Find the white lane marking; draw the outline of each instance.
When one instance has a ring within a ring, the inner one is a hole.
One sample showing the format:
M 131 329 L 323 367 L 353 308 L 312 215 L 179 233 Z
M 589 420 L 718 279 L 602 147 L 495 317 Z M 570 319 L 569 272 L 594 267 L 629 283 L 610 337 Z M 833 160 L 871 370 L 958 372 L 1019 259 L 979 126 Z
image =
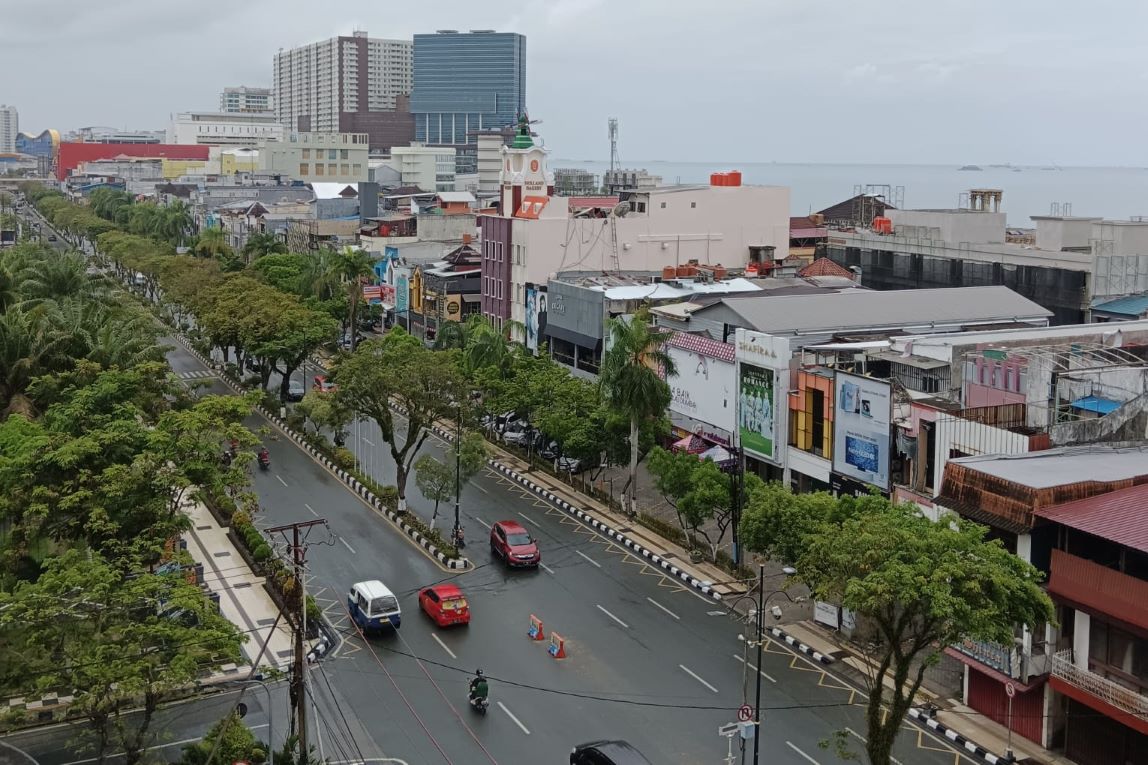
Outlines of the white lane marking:
M 624 628 L 629 629 L 629 625 L 628 625 L 616 616 L 602 606 L 596 604 L 597 608 L 620 625 Z
M 676 620 L 680 620 L 679 616 L 648 596 L 647 601 L 667 614 Z
M 754 671 L 759 671 L 762 676 L 771 682 L 777 683 L 776 679 L 771 676 L 763 670 L 759 670 L 753 663 L 747 661 L 740 656 L 734 654 L 735 659 L 745 664 Z
M 474 520 L 486 527 L 487 529 L 491 529 L 491 524 L 487 523 L 487 522 L 480 518 L 475 517 Z
M 866 738 L 852 729 L 847 726 L 844 730 L 864 743 L 868 743 L 867 742 Z M 900 761 L 895 758 L 890 756 L 890 761 L 897 765 L 903 765 Z
M 318 514 L 309 504 L 305 503 L 304 503 L 305 508 L 318 518 Z
M 601 565 L 580 551 L 575 550 L 576 554 L 577 554 L 596 567 L 601 568 Z
M 0 745 L 24 757 L 34 765 L 40 765 L 36 759 L 26 752 L 19 748 L 0 740 Z
M 360 436 L 360 440 L 361 440 L 373 448 L 376 446 L 370 440 L 363 436 Z
M 530 732 L 514 714 L 500 701 L 496 703 L 526 735 L 530 735 Z
M 288 486 L 286 482 L 277 474 L 274 474 L 278 481 L 279 480 L 282 485 L 286 487 Z
M 540 562 L 539 565 L 545 570 L 552 575 L 556 573 L 549 567 L 547 565 Z
M 529 516 L 521 512 L 518 512 L 519 515 L 529 522 L 535 525 L 539 525 L 537 521 Z
M 706 681 L 683 664 L 679 664 L 679 668 L 681 669 L 716 694 L 719 693 L 718 689 Z
M 201 741 L 201 738 L 191 738 L 157 745 L 146 748 L 142 751 L 152 751 Z M 63 764 L 65 765 L 83 765 L 96 762 L 98 758 L 86 758 L 88 759 L 78 760 Z M 255 730 L 269 727 L 268 723 L 246 726 L 250 729 Z M 124 753 L 119 753 L 106 755 L 104 760 L 125 757 Z
M 484 493 L 485 493 L 489 494 L 489 491 L 480 485 L 472 481 L 471 480 L 470 484 Z
M 794 751 L 806 760 L 814 765 L 820 765 L 817 760 L 814 759 L 804 752 L 799 748 L 791 742 L 787 740 L 785 743 Z
M 432 637 L 443 649 L 452 659 L 457 659 L 457 657 L 454 653 L 438 636 L 438 635 L 432 632 L 431 635 Z
M 356 554 L 355 551 L 344 538 L 340 537 L 339 538 L 342 543 L 352 554 Z

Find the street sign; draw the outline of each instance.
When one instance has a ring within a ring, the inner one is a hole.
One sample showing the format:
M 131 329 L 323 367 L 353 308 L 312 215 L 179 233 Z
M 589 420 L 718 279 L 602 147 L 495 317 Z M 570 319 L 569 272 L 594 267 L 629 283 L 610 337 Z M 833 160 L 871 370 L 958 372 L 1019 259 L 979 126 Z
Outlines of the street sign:
M 739 724 L 735 722 L 736 723 L 729 723 L 719 726 L 718 731 L 718 735 L 727 737 L 731 737 L 738 734 L 740 728 Z
M 739 721 L 745 722 L 751 720 L 753 716 L 753 708 L 747 704 L 740 707 L 737 714 Z
M 1005 690 L 1006 694 L 1010 699 L 1014 697 L 1016 693 L 1016 689 L 1013 683 L 1009 682 L 1005 682 Z

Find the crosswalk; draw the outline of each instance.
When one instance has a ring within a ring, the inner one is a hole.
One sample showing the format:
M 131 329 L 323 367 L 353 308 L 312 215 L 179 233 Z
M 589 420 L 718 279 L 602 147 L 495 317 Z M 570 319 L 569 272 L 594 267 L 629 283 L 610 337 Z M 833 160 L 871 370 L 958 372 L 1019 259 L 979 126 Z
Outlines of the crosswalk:
M 183 380 L 206 379 L 213 378 L 217 376 L 215 372 L 208 370 L 194 370 L 177 373 L 177 377 Z

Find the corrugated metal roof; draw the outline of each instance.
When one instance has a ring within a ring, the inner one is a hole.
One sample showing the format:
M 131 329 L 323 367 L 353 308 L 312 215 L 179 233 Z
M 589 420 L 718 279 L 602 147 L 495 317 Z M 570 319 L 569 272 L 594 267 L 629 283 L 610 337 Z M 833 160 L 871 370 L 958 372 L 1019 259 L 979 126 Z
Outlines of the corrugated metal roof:
M 1148 295 L 1130 296 L 1099 303 L 1094 302 L 1091 309 L 1111 313 L 1117 313 L 1137 317 L 1143 316 L 1148 310 Z
M 735 360 L 736 350 L 733 345 L 716 341 L 700 335 L 679 332 L 672 334 L 667 343 L 672 347 L 679 348 L 686 351 L 699 354 L 731 363 Z
M 1040 517 L 1140 551 L 1148 553 L 1148 483 L 1092 497 L 1039 509 L 1034 514 Z

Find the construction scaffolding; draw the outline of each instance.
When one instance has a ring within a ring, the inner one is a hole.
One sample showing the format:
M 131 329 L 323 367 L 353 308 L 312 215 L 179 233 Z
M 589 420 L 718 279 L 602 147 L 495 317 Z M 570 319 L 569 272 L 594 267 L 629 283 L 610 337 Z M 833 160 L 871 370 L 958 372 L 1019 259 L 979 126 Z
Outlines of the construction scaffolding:
M 904 201 L 904 186 L 895 186 L 888 184 L 855 184 L 853 189 L 851 223 L 856 226 L 869 226 L 874 218 L 883 214 L 886 207 L 891 207 L 895 209 L 903 209 Z

